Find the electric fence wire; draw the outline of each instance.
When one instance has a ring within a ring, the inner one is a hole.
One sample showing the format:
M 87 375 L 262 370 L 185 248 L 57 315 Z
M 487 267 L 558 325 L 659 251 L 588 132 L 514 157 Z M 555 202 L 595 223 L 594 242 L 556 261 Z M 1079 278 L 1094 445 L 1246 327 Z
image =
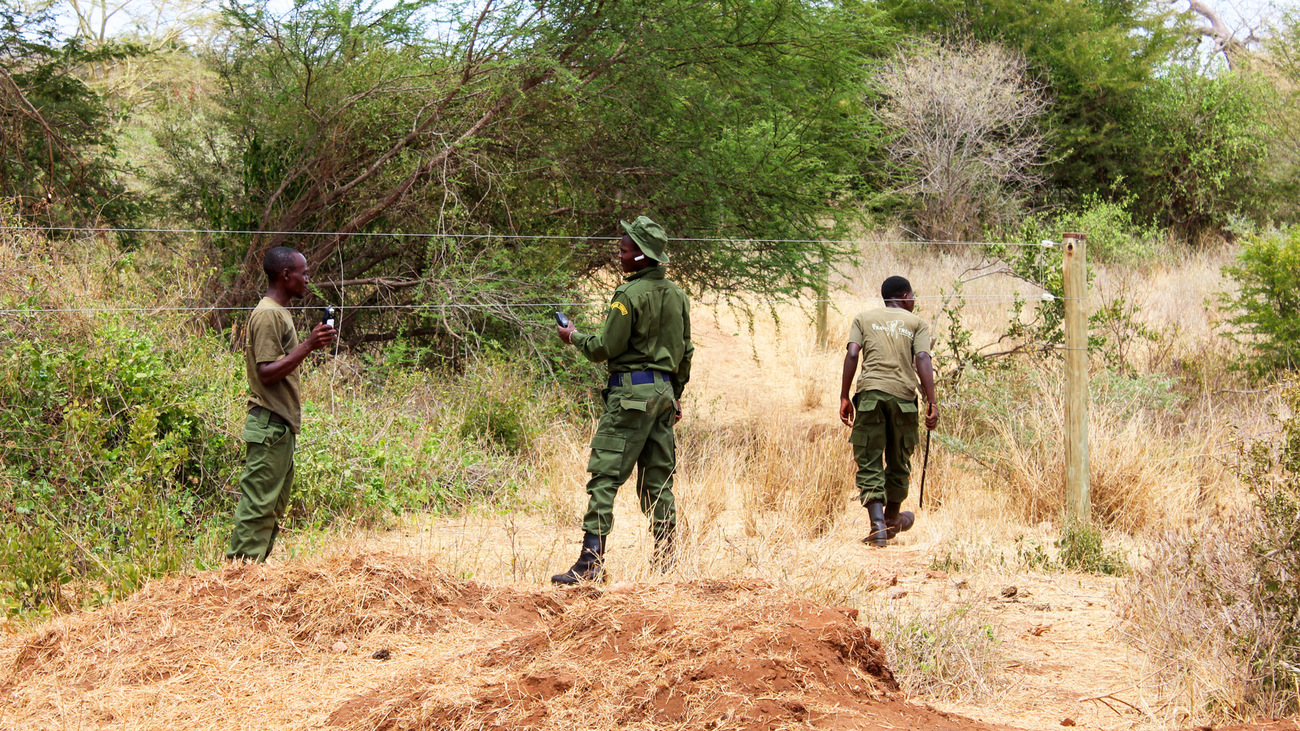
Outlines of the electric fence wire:
M 288 231 L 245 229 L 209 229 L 97 227 L 23 226 L 0 225 L 0 231 L 33 231 L 99 233 L 150 233 L 228 235 L 249 235 L 323 237 L 345 236 L 350 237 L 399 237 L 422 238 L 595 241 L 618 241 L 620 236 L 575 236 L 569 235 L 485 233 L 386 232 Z M 1007 246 L 1011 247 L 1054 246 L 1053 242 L 988 242 L 931 240 L 813 239 L 779 239 L 740 237 L 669 237 L 668 241 L 702 243 L 799 244 L 916 245 L 961 246 Z
M 134 313 L 159 314 L 164 313 L 195 312 L 199 313 L 252 311 L 253 306 L 210 307 L 156 306 L 149 307 L 0 308 L 0 315 L 27 316 L 63 314 Z M 381 311 L 396 310 L 519 309 L 581 307 L 604 307 L 608 302 L 584 302 L 424 304 L 339 306 L 339 310 L 362 310 Z M 1009 295 L 918 296 L 914 299 L 918 302 L 934 302 L 939 303 L 961 301 L 976 304 L 996 304 L 1003 302 L 1046 300 L 1070 301 L 1066 298 L 1044 294 L 1036 297 Z M 880 301 L 878 297 L 858 298 L 832 298 L 795 300 L 791 304 L 859 304 Z M 288 310 L 319 312 L 320 307 L 306 306 L 288 306 Z

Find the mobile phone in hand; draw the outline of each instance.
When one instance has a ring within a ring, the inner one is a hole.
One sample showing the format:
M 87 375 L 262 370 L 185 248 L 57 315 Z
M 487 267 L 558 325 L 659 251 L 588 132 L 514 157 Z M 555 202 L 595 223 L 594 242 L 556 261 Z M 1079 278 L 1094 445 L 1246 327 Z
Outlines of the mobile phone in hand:
M 570 328 L 571 322 L 563 312 L 557 311 L 554 314 L 557 324 L 562 328 Z
M 323 310 L 321 323 L 333 327 L 335 326 L 336 309 L 332 306 L 326 306 Z

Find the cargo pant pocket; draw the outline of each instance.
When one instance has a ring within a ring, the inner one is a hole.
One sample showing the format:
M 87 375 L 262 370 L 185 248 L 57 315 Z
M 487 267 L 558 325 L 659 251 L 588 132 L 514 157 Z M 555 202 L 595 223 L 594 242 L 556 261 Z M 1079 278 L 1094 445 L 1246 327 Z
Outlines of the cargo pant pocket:
M 626 446 L 626 438 L 617 436 L 599 434 L 593 437 L 591 444 L 591 451 L 587 471 L 594 475 L 617 475 L 621 466 L 622 456 Z
M 909 452 L 919 441 L 918 427 L 919 423 L 918 403 L 914 400 L 909 402 L 902 402 L 898 404 L 898 413 L 894 421 L 894 425 L 898 431 L 903 448 Z
M 876 398 L 859 394 L 855 399 L 856 416 L 849 438 L 849 443 L 860 446 L 867 446 L 884 434 L 885 413 Z
M 281 443 L 291 430 L 289 426 L 282 423 L 269 421 L 265 413 L 260 416 L 248 415 L 241 437 L 246 443 L 273 446 Z

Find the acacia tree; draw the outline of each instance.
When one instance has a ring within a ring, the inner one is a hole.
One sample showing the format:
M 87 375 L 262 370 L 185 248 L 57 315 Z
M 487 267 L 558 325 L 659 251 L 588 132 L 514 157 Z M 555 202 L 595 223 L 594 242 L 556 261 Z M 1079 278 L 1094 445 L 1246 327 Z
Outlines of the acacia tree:
M 1042 85 L 1029 77 L 1024 57 L 993 44 L 959 45 L 924 43 L 900 52 L 881 67 L 874 85 L 881 98 L 876 114 L 891 136 L 886 148 L 901 190 L 918 198 L 915 220 L 922 235 L 935 240 L 970 240 L 987 227 L 1014 221 L 1030 192 L 1042 181 L 1041 167 L 1045 158 L 1044 136 L 1036 124 L 1048 105 Z
M 127 224 L 137 212 L 140 199 L 120 182 L 120 169 L 113 159 L 114 145 L 109 115 L 101 97 L 83 82 L 78 71 L 88 65 L 131 54 L 131 49 L 109 44 L 90 51 L 77 41 L 58 42 L 54 22 L 47 10 L 30 13 L 0 0 L 0 196 L 12 199 L 24 218 L 49 225 Z
M 842 9 L 792 0 L 638 2 L 631 0 L 520 2 L 496 0 L 476 5 L 471 15 L 436 16 L 443 4 L 401 4 L 377 10 L 360 4 L 303 3 L 281 18 L 261 6 L 228 6 L 229 41 L 213 58 L 225 86 L 223 128 L 197 144 L 185 135 L 163 140 L 174 161 L 168 180 L 175 202 L 217 228 L 275 232 L 220 241 L 231 269 L 221 301 L 242 302 L 255 294 L 261 252 L 281 242 L 295 243 L 319 271 L 342 271 L 363 303 L 392 300 L 491 305 L 502 291 L 514 300 L 555 296 L 609 262 L 609 241 L 581 237 L 617 235 L 615 220 L 650 212 L 682 238 L 728 237 L 727 241 L 682 241 L 673 250 L 676 277 L 726 291 L 755 290 L 774 295 L 819 286 L 813 265 L 841 253 L 836 244 L 819 242 L 837 196 L 871 138 L 857 109 L 863 58 L 881 46 L 869 8 Z M 580 237 L 536 241 L 493 237 L 497 234 Z M 799 240 L 780 244 L 751 244 L 755 237 Z M 368 237 L 375 232 L 413 234 L 409 237 Z

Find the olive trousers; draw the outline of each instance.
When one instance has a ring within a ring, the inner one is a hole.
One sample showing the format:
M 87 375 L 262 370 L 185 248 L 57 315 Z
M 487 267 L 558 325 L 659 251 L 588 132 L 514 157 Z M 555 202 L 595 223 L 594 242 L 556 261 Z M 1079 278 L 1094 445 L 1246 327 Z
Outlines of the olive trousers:
M 612 529 L 614 499 L 619 488 L 637 467 L 636 489 L 642 511 L 650 518 L 652 531 L 657 535 L 670 532 L 675 528 L 676 518 L 672 487 L 676 460 L 674 430 L 675 412 L 672 384 L 667 375 L 656 375 L 653 383 L 631 385 L 623 380 L 624 385 L 612 386 L 604 392 L 605 410 L 598 423 L 596 434 L 592 439 L 588 471 L 592 474 L 587 486 L 589 501 L 583 524 L 584 532 L 602 536 L 608 535 Z
M 901 503 L 908 495 L 912 454 L 918 442 L 918 407 L 916 399 L 906 400 L 882 391 L 872 390 L 855 394 L 854 401 L 856 416 L 849 440 L 853 447 L 857 467 L 856 480 L 861 504 L 865 505 L 872 500 Z
M 258 416 L 249 415 L 246 421 L 243 436 L 247 444 L 247 457 L 240 479 L 240 497 L 234 513 L 234 524 L 226 554 L 227 559 L 246 559 L 264 562 L 270 554 L 279 531 L 279 526 L 287 512 L 294 471 L 293 458 L 297 437 L 288 425 L 270 421 L 268 410 L 263 409 Z

